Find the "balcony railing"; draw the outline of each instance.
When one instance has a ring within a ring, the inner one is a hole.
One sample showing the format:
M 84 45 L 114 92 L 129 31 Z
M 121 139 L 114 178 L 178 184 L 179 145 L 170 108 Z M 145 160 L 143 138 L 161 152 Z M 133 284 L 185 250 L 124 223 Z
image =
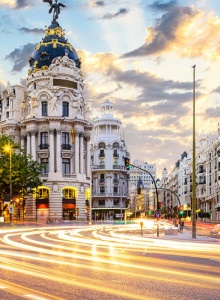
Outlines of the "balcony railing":
M 125 170 L 125 166 L 121 165 L 113 165 L 113 169 L 121 170 Z
M 40 144 L 39 147 L 41 150 L 44 150 L 49 148 L 49 144 Z
M 105 153 L 100 153 L 99 156 L 99 158 L 105 158 Z
M 113 158 L 119 158 L 119 154 L 115 153 L 113 154 Z
M 93 165 L 92 164 L 91 169 L 105 169 L 105 165 Z
M 62 144 L 61 146 L 63 150 L 71 150 L 72 146 L 69 144 Z

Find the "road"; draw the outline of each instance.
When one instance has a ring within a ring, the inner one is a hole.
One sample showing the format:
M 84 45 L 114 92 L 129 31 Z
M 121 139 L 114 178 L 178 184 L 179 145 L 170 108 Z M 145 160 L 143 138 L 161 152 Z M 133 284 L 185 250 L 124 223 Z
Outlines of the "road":
M 169 300 L 174 299 L 220 300 L 220 240 L 212 242 L 181 240 L 169 240 L 140 233 L 140 229 L 134 225 L 126 226 L 101 225 L 79 226 L 67 226 L 25 227 L 0 230 L 0 300 L 24 299 L 41 300 L 76 299 L 95 300 L 152 299 Z

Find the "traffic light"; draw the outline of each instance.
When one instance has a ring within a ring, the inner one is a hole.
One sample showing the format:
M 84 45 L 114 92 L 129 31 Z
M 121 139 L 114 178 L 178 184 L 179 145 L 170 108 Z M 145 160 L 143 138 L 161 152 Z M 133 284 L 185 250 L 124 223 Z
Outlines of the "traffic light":
M 162 202 L 158 202 L 158 209 L 161 210 L 162 210 Z
M 179 213 L 180 216 L 182 217 L 184 213 L 185 212 L 181 210 Z
M 128 157 L 124 157 L 124 162 L 127 170 L 130 170 L 131 169 L 131 165 L 130 160 Z

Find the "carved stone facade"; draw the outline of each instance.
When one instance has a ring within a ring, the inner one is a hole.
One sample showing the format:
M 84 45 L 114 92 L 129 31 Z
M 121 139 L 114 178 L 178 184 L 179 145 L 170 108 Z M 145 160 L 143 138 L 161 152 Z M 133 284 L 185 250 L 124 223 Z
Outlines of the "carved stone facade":
M 85 203 L 85 193 L 90 187 L 90 166 L 89 143 L 92 126 L 87 120 L 88 110 L 87 104 L 82 94 L 84 87 L 83 77 L 79 65 L 79 60 L 73 47 L 64 39 L 62 30 L 62 41 L 59 45 L 59 49 L 47 42 L 41 42 L 36 48 L 30 60 L 31 69 L 29 70 L 26 85 L 22 86 L 17 85 L 12 87 L 9 83 L 5 90 L 1 93 L 0 104 L 0 128 L 1 134 L 6 134 L 10 136 L 24 148 L 26 153 L 32 155 L 33 159 L 37 161 L 43 165 L 42 175 L 42 185 L 33 197 L 29 197 L 26 202 L 26 219 L 44 220 L 51 218 L 57 218 L 74 219 L 78 213 L 78 218 L 84 220 L 88 219 L 88 212 Z M 47 35 L 50 30 L 52 41 L 56 36 L 56 29 L 61 28 L 57 22 L 52 22 L 51 26 L 46 31 Z M 58 55 L 48 64 L 49 57 L 53 55 L 56 50 Z M 39 198 L 40 190 L 45 190 L 46 198 Z M 43 57 L 48 66 L 42 65 L 42 53 L 46 53 Z M 47 44 L 54 48 L 52 53 L 51 48 L 47 48 Z M 60 56 L 62 45 L 64 54 Z

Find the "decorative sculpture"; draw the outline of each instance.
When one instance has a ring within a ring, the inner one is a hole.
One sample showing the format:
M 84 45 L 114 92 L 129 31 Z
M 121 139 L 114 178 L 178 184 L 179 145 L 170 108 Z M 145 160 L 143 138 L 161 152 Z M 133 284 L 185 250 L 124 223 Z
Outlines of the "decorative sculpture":
M 50 13 L 53 11 L 53 21 L 56 21 L 57 20 L 60 13 L 60 7 L 65 7 L 65 5 L 61 3 L 58 3 L 58 0 L 55 0 L 55 2 L 54 4 L 52 0 L 43 0 L 43 2 L 46 2 L 50 4 L 49 14 Z

